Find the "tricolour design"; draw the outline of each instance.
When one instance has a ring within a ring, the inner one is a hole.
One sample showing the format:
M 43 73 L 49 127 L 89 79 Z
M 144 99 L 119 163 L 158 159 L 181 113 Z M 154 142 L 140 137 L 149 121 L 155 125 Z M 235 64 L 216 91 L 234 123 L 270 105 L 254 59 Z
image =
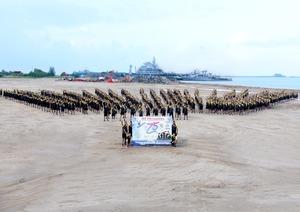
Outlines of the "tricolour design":
M 132 145 L 142 146 L 149 145 L 171 145 L 171 133 L 172 121 L 172 117 L 166 116 L 168 117 L 133 117 L 132 120 Z

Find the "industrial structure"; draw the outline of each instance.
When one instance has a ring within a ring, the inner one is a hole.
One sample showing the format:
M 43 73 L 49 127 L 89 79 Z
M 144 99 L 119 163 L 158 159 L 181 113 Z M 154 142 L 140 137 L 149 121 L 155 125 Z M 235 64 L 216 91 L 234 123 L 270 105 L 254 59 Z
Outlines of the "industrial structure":
M 163 70 L 159 68 L 159 66 L 157 65 L 155 57 L 154 56 L 152 62 L 146 62 L 137 70 L 136 75 L 145 75 L 150 76 L 148 75 L 155 76 L 159 76 L 164 74 Z
M 136 70 L 135 68 L 134 74 L 132 70 L 134 65 L 129 65 L 129 72 L 118 72 L 113 70 L 105 72 L 91 72 L 87 70 L 77 72 L 73 72 L 71 80 L 79 81 L 99 81 L 116 82 L 120 81 L 125 82 L 131 82 L 154 83 L 168 83 L 172 81 L 230 81 L 231 78 L 222 77 L 218 75 L 215 75 L 205 70 L 203 71 L 197 69 L 190 73 L 183 73 L 165 72 L 159 67 L 154 56 L 152 62 L 146 62 Z

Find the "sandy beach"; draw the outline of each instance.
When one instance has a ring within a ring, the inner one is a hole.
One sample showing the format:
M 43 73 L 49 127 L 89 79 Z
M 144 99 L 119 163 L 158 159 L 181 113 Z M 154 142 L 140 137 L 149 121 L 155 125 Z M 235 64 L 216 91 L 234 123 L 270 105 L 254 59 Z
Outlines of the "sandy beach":
M 98 211 L 234 211 L 296 211 L 300 211 L 300 101 L 296 100 L 274 106 L 273 108 L 246 115 L 191 114 L 188 121 L 178 121 L 179 135 L 179 144 L 177 148 L 167 147 L 137 147 L 127 148 L 121 146 L 121 126 L 119 121 L 103 122 L 103 113 L 97 114 L 91 112 L 87 115 L 81 114 L 59 116 L 20 104 L 0 97 L 0 211 L 38 211 Z M 138 90 L 142 86 L 148 93 L 150 89 L 170 88 L 187 89 L 192 93 L 197 87 L 204 98 L 215 87 L 222 93 L 233 88 L 241 91 L 244 87 L 191 84 L 161 85 L 152 84 L 92 83 L 57 81 L 53 79 L 0 79 L 0 88 L 5 89 L 16 88 L 35 91 L 47 89 L 61 92 L 65 89 L 80 93 L 82 89 L 93 92 L 95 88 L 106 90 L 110 88 L 119 93 L 123 87 L 138 96 Z M 260 88 L 249 88 L 254 92 Z

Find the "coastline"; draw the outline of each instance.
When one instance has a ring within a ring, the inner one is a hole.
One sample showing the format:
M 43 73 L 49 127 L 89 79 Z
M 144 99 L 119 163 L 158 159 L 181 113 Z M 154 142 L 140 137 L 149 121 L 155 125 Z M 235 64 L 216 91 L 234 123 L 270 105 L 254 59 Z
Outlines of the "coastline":
M 190 85 L 204 87 L 202 86 L 211 87 L 219 87 L 229 89 L 247 89 L 262 90 L 266 89 L 275 90 L 293 90 L 299 92 L 300 92 L 300 88 L 282 88 L 276 87 L 278 88 L 263 86 L 248 85 L 236 84 L 223 84 L 222 81 L 209 81 L 209 84 L 205 81 L 180 81 L 176 82 L 171 82 L 166 84 L 152 83 L 148 83 L 126 82 L 116 82 L 112 84 L 126 84 L 124 85 L 133 84 L 139 84 L 145 86 L 149 85 L 153 86 L 164 85 Z M 61 78 L 57 77 L 45 77 L 41 78 L 27 77 L 1 77 L 0 79 L 0 83 L 3 79 L 3 81 L 16 80 L 20 81 L 25 80 L 50 80 L 65 81 L 63 80 L 58 80 Z M 79 82 L 82 83 L 93 83 L 96 85 L 99 83 L 107 83 L 105 82 Z M 295 78 L 300 79 L 300 77 L 281 77 L 284 78 Z M 268 76 L 258 76 L 263 78 L 265 77 L 268 78 L 271 78 Z M 249 76 L 251 79 L 251 77 L 255 78 L 257 76 Z M 280 78 L 278 77 L 271 77 L 274 78 Z M 247 76 L 241 76 L 244 77 L 249 77 Z M 73 81 L 69 83 L 74 83 Z M 0 85 L 0 89 L 1 88 L 1 84 Z
M 194 82 L 188 83 L 184 82 L 180 82 L 179 84 L 190 85 L 195 85 L 193 86 L 200 85 L 211 87 L 221 87 L 228 88 L 229 90 L 229 91 L 233 89 L 247 89 L 264 90 L 268 89 L 271 90 L 293 90 L 299 92 L 300 92 L 300 89 L 293 89 L 277 88 L 273 88 L 263 87 L 255 86 L 237 85 L 230 85 L 214 83 L 198 83 Z

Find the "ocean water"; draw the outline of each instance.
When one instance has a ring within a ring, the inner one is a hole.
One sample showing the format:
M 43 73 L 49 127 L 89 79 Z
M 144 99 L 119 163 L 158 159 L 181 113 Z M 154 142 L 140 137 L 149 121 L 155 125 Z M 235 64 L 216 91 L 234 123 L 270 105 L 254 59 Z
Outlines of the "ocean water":
M 183 82 L 187 83 L 191 83 L 212 84 L 233 85 L 251 86 L 254 87 L 271 88 L 292 89 L 299 89 L 300 91 L 300 77 L 232 77 L 232 81 L 183 81 Z

